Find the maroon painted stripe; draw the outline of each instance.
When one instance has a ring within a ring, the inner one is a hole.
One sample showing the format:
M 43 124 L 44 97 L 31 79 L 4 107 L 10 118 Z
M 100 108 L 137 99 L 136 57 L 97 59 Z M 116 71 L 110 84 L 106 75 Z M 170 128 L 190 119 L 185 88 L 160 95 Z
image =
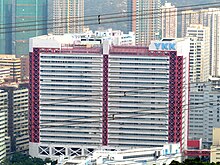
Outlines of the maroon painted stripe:
M 108 55 L 103 55 L 103 94 L 102 111 L 102 144 L 103 146 L 107 146 L 108 144 L 108 93 L 109 73 L 108 69 L 109 71 L 109 60 Z

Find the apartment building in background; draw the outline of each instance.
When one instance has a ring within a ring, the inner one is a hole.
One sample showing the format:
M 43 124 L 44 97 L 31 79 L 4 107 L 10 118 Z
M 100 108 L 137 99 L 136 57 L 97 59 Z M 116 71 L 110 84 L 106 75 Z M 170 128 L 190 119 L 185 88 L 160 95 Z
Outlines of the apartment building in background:
M 130 7 L 131 5 L 132 7 L 132 31 L 135 33 L 136 37 L 136 44 L 139 45 L 147 46 L 150 45 L 151 41 L 161 38 L 160 34 L 161 32 L 161 9 L 160 11 L 161 4 L 160 0 L 132 0 Z
M 187 107 L 188 103 L 189 61 L 188 57 L 189 51 L 189 40 L 168 40 L 152 42 L 149 49 L 145 46 L 125 45 L 117 45 L 113 44 L 113 37 L 99 37 L 99 42 L 93 37 L 87 37 L 87 42 L 82 38 L 80 39 L 73 34 L 66 35 L 51 35 L 36 37 L 30 39 L 30 70 L 29 117 L 30 144 L 29 152 L 31 156 L 44 158 L 48 157 L 57 159 L 60 156 L 86 155 L 101 147 L 113 149 L 122 149 L 154 147 L 160 147 L 169 142 L 173 143 L 180 142 L 181 151 L 186 149 L 188 136 L 188 111 Z
M 189 138 L 192 139 L 202 139 L 202 147 L 205 148 L 209 148 L 213 142 L 212 140 L 213 132 L 212 133 L 213 128 L 215 128 L 220 127 L 220 109 L 219 105 L 220 99 L 220 79 L 218 78 L 212 78 L 207 82 L 200 82 L 192 83 L 190 86 L 190 103 L 189 124 Z
M 10 69 L 10 78 L 14 80 L 12 81 L 20 81 L 21 79 L 21 62 L 20 58 L 16 58 L 16 56 L 14 55 L 0 55 L 0 65 L 1 67 Z
M 7 102 L 8 99 L 7 92 L 6 92 L 2 90 L 0 90 L 0 111 L 1 109 L 0 114 L 0 164 L 3 161 L 6 156 L 6 143 L 7 129 L 6 131 L 7 127 L 7 111 L 8 107 Z
M 220 76 L 220 58 L 219 60 L 220 54 L 219 46 L 220 28 L 220 8 L 208 8 L 210 9 L 195 10 L 197 11 L 191 10 L 183 11 L 181 15 L 182 15 L 182 18 L 181 23 L 182 21 L 181 30 L 182 28 L 181 36 L 184 37 L 187 35 L 187 28 L 190 27 L 191 24 L 200 24 L 204 26 L 205 27 L 209 27 L 210 31 L 210 75 L 214 77 L 216 77 Z
M 182 11 L 181 14 L 181 37 L 186 37 L 187 32 L 187 28 L 190 27 L 191 24 L 200 24 L 204 26 L 208 26 L 210 20 L 208 20 L 208 9 L 204 9 L 200 10 L 190 10 Z
M 7 101 L 4 103 L 8 106 L 5 112 L 7 117 L 6 118 L 7 122 L 5 127 L 6 131 L 5 140 L 4 140 L 6 144 L 7 150 L 6 154 L 9 155 L 12 153 L 16 152 L 20 152 L 24 154 L 28 154 L 28 140 L 29 142 L 28 133 L 28 83 L 17 83 L 14 82 L 10 83 L 5 83 L 0 85 L 0 90 L 7 94 Z
M 57 34 L 74 33 L 79 33 L 83 32 L 84 22 L 84 0 L 54 0 L 49 2 L 48 17 L 49 15 L 48 26 L 52 28 L 50 28 L 50 32 L 53 34 Z
M 0 160 L 7 155 L 16 152 L 20 152 L 28 155 L 28 96 L 28 83 L 21 83 L 21 60 L 14 55 L 8 55 L 2 54 L 4 55 L 0 55 L 0 78 L 1 76 L 0 85 L 0 94 L 1 124 L 1 129 L 0 133 L 1 141 L 0 149 L 1 153 L 0 156 Z
M 192 24 L 187 28 L 187 32 L 186 36 L 190 38 L 190 81 L 193 82 L 207 82 L 209 78 L 210 74 L 210 69 L 211 71 L 210 64 L 211 57 L 210 54 L 210 30 L 209 28 L 199 24 Z
M 214 128 L 213 129 L 213 134 L 212 138 L 213 140 L 211 148 L 211 153 L 210 162 L 212 162 L 216 163 L 220 161 L 220 155 L 219 157 L 220 153 L 220 128 L 218 127 Z
M 211 40 L 210 38 L 211 51 L 210 49 L 211 59 L 210 64 L 211 68 L 211 72 L 210 74 L 215 77 L 219 77 L 220 75 L 220 47 L 219 49 L 220 41 L 220 8 L 212 8 L 214 9 L 209 9 L 208 15 L 208 19 L 209 23 L 208 26 L 209 26 L 211 31 L 210 34 Z
M 170 3 L 165 3 L 165 5 L 161 7 L 162 11 L 161 15 L 162 21 L 161 19 L 161 24 L 162 38 L 177 38 L 177 8 L 173 5 Z

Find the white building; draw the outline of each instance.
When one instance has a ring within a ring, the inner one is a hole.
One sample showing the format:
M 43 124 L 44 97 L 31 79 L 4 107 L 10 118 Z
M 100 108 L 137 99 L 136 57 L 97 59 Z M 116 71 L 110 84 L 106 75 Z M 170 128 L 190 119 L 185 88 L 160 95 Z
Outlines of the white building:
M 85 155 L 102 146 L 107 146 L 114 149 L 117 148 L 124 149 L 154 147 L 161 147 L 167 142 L 175 143 L 180 142 L 181 150 L 186 149 L 188 133 L 188 106 L 183 105 L 188 105 L 189 61 L 189 40 L 182 39 L 176 40 L 154 41 L 150 46 L 150 51 L 147 47 L 120 45 L 113 45 L 111 39 L 107 39 L 103 38 L 103 43 L 98 45 L 94 40 L 85 45 L 80 43 L 74 44 L 76 38 L 64 36 L 41 36 L 30 39 L 30 77 L 29 113 L 30 139 L 30 156 L 45 158 L 57 158 L 62 155 L 68 156 L 79 155 Z M 168 91 L 173 88 L 172 92 Z
M 218 78 L 212 78 L 209 82 L 205 83 L 192 83 L 190 89 L 190 107 L 189 122 L 190 120 L 189 127 L 189 138 L 192 139 L 198 139 L 202 138 L 202 141 L 205 148 L 209 147 L 211 145 L 212 141 L 212 132 L 213 128 L 215 128 L 220 127 L 220 109 L 219 105 L 220 99 L 220 79 Z
M 167 144 L 162 147 L 146 148 L 137 149 L 133 149 L 118 151 L 111 151 L 107 149 L 98 150 L 93 153 L 92 152 L 90 156 L 84 158 L 76 156 L 74 157 L 66 158 L 62 158 L 62 156 L 58 162 L 58 165 L 74 164 L 81 165 L 90 165 L 94 164 L 99 165 L 128 165 L 126 164 L 141 165 L 145 164 L 152 165 L 160 165 L 169 164 L 174 160 L 180 162 L 182 161 L 182 154 L 180 151 L 180 144 Z
M 207 82 L 210 75 L 210 29 L 207 27 L 202 26 L 204 25 L 195 24 L 191 24 L 190 27 L 187 28 L 187 34 L 186 34 L 190 39 L 190 78 L 191 82 Z

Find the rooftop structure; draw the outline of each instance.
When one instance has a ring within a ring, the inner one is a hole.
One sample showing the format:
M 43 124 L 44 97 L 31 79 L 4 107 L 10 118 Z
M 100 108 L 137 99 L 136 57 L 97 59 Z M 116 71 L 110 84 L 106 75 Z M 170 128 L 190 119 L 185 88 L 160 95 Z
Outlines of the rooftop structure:
M 59 46 L 60 48 L 63 47 L 70 47 L 70 48 L 74 45 L 86 45 L 87 47 L 91 46 L 90 47 L 95 45 L 100 46 L 101 43 L 102 45 L 104 40 L 109 40 L 112 44 L 116 46 L 119 45 L 128 46 L 135 45 L 135 36 L 133 32 L 131 32 L 127 34 L 124 34 L 122 31 L 109 29 L 106 30 L 98 30 L 94 32 L 90 31 L 88 31 L 84 33 L 64 34 L 65 35 L 50 35 L 52 34 L 37 37 L 33 40 L 30 40 L 30 42 L 36 42 L 34 43 L 30 43 L 31 45 L 33 44 L 45 42 L 46 41 L 48 45 L 50 41 L 50 43 L 54 45 L 50 45 L 56 47 Z
M 182 161 L 181 156 L 182 158 L 182 154 L 180 151 L 180 145 L 178 144 L 167 144 L 162 147 L 147 148 L 133 149 L 126 150 L 120 151 L 113 151 L 102 149 L 104 150 L 98 150 L 91 154 L 90 156 L 86 157 L 82 157 L 78 156 L 67 158 L 61 157 L 59 161 L 58 160 L 58 165 L 77 164 L 85 165 L 94 163 L 98 165 L 125 165 L 129 164 L 138 165 L 149 164 L 149 165 L 153 164 L 158 165 L 165 164 L 169 164 L 174 160 L 180 162 Z

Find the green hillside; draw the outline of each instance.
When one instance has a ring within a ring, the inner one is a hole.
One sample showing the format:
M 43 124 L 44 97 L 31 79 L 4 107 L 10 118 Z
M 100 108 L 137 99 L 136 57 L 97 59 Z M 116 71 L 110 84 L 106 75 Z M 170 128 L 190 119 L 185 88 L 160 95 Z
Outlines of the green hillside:
M 177 6 L 189 5 L 194 4 L 204 4 L 208 3 L 219 2 L 219 0 L 207 0 L 209 1 L 205 0 L 182 0 L 184 1 L 176 0 L 172 0 L 169 2 L 171 2 Z M 161 1 L 164 2 L 164 1 L 165 0 Z
M 98 15 L 96 16 L 101 15 L 109 13 L 116 13 L 120 12 L 123 13 L 127 12 L 127 1 L 129 0 L 84 0 L 85 4 L 85 16 Z M 105 24 L 101 24 L 99 25 L 97 20 L 97 25 L 94 25 L 90 26 L 90 29 L 95 30 L 101 28 L 111 28 L 125 31 L 126 32 L 128 28 L 128 22 L 122 22 Z M 168 2 L 170 2 L 174 4 L 178 7 L 179 6 L 183 6 L 197 4 L 203 4 L 216 2 L 220 2 L 220 0 L 170 0 L 172 1 L 166 0 Z M 163 6 L 165 0 L 161 0 Z M 85 17 L 85 23 L 89 23 L 88 22 L 86 22 L 87 17 L 86 19 Z
M 127 12 L 127 0 L 84 0 L 85 4 L 85 16 L 96 15 L 101 15 L 110 13 Z M 127 24 L 125 23 L 111 23 L 109 24 L 99 24 L 91 26 L 90 25 L 90 29 L 94 30 L 102 28 L 110 28 L 114 29 L 123 30 L 127 29 Z M 85 19 L 86 21 L 86 18 Z

